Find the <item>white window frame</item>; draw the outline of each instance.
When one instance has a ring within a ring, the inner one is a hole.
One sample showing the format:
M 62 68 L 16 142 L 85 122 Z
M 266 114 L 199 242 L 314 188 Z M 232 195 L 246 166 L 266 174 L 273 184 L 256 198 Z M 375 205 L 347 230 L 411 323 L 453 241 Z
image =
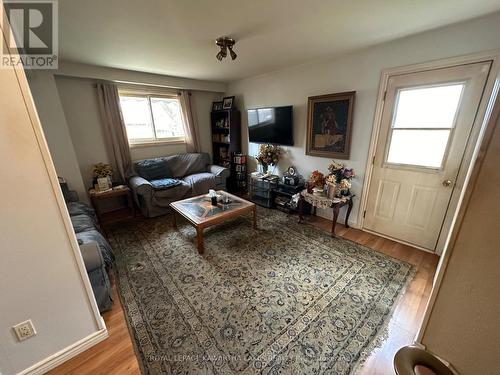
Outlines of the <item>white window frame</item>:
M 178 95 L 172 94 L 160 94 L 153 92 L 140 91 L 126 90 L 119 90 L 119 97 L 125 96 L 134 97 L 138 97 L 147 98 L 149 105 L 149 113 L 155 136 L 154 138 L 131 139 L 127 137 L 130 147 L 144 147 L 158 145 L 185 144 L 185 136 L 172 137 L 164 138 L 156 138 L 156 128 L 152 111 L 151 98 L 159 98 L 174 99 L 179 100 Z M 181 111 L 181 121 L 184 121 L 183 117 Z
M 402 87 L 398 88 L 395 100 L 395 109 L 392 115 L 391 124 L 389 131 L 386 147 L 384 153 L 384 165 L 389 168 L 393 166 L 400 168 L 417 169 L 430 172 L 444 170 L 449 152 L 450 145 L 454 136 L 456 122 L 459 115 L 459 109 L 462 103 L 462 99 L 465 91 L 467 82 L 465 81 L 452 81 L 450 82 L 441 83 L 433 85 L 421 85 L 413 87 Z M 462 85 L 462 89 L 452 123 L 452 127 L 413 127 L 395 128 L 395 122 L 400 95 L 401 91 L 415 89 L 449 86 L 450 85 Z M 429 166 L 413 164 L 389 162 L 388 158 L 394 130 L 424 130 L 428 131 L 441 130 L 449 130 L 450 132 L 440 166 Z

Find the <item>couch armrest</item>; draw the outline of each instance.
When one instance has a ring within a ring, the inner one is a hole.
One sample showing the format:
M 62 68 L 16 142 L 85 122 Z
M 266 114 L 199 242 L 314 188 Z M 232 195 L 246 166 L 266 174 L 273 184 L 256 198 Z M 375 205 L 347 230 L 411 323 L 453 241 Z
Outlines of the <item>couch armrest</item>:
M 87 272 L 90 272 L 96 269 L 98 269 L 104 266 L 104 261 L 100 250 L 97 242 L 93 241 L 85 244 L 80 245 L 80 249 L 85 265 Z
M 213 174 L 217 177 L 224 178 L 224 179 L 229 177 L 230 176 L 230 172 L 228 168 L 223 167 L 216 165 L 209 165 L 208 168 L 208 172 L 209 172 Z
M 129 179 L 128 183 L 130 187 L 134 192 L 135 193 L 141 195 L 149 195 L 153 190 L 151 183 L 147 180 L 139 176 L 134 176 Z

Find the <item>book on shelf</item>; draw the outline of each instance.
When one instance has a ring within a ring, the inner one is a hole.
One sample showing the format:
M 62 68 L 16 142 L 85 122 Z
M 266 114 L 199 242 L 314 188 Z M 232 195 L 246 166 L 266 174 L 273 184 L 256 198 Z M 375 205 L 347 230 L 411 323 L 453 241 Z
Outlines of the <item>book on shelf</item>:
M 234 157 L 234 163 L 237 164 L 246 164 L 246 159 L 247 159 L 246 155 L 242 154 L 235 154 Z

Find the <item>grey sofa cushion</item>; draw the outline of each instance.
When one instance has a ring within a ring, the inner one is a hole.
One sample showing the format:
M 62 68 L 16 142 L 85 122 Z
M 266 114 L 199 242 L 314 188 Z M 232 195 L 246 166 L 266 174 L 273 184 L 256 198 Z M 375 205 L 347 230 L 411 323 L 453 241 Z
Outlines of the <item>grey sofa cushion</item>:
M 100 312 L 106 311 L 112 307 L 113 301 L 111 297 L 111 287 L 105 267 L 105 263 L 98 244 L 94 242 L 90 242 L 80 247 L 82 255 L 97 304 Z
M 69 214 L 71 217 L 81 215 L 85 215 L 89 217 L 92 221 L 94 225 L 98 230 L 100 228 L 96 214 L 93 208 L 91 208 L 88 204 L 80 202 L 68 202 L 66 204 Z
M 80 215 L 81 214 L 85 214 L 89 216 L 94 216 L 95 212 L 93 208 L 86 204 L 81 202 L 68 202 L 66 205 L 70 216 Z
M 174 178 L 182 178 L 191 174 L 203 172 L 207 172 L 207 167 L 210 163 L 210 156 L 206 153 L 188 153 L 182 154 L 169 156 L 164 158 L 171 170 Z
M 155 191 L 153 195 L 153 199 L 166 198 L 170 199 L 170 201 L 175 200 L 179 200 L 190 194 L 191 190 L 190 184 L 180 179 L 180 184 L 168 189 Z
M 211 173 L 203 172 L 205 173 L 196 173 L 185 177 L 183 180 L 191 185 L 191 191 L 192 195 L 199 195 L 207 193 L 209 189 L 214 189 L 216 185 L 216 176 Z
M 178 185 L 182 182 L 176 179 L 168 178 L 164 178 L 162 179 L 153 180 L 149 181 L 155 191 L 168 189 Z
M 75 233 L 78 233 L 86 231 L 95 229 L 95 224 L 92 218 L 89 216 L 85 214 L 79 214 L 81 215 L 70 216 L 70 217 Z
M 154 180 L 168 178 L 172 178 L 172 172 L 168 164 L 166 163 L 165 158 L 152 158 L 138 161 L 135 163 L 135 167 L 136 171 L 139 175 L 147 180 Z
M 79 243 L 84 244 L 91 242 L 97 242 L 103 258 L 106 268 L 111 268 L 114 260 L 114 255 L 110 246 L 106 239 L 95 229 L 90 229 L 92 230 L 88 230 L 81 232 L 75 234 L 77 238 Z

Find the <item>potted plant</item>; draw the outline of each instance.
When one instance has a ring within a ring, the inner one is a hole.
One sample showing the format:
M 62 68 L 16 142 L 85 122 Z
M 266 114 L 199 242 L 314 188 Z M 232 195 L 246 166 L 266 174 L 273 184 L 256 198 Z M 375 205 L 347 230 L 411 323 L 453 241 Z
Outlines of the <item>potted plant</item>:
M 94 179 L 93 183 L 94 187 L 98 186 L 97 190 L 101 190 L 99 191 L 110 189 L 112 186 L 112 178 L 111 178 L 113 171 L 111 165 L 103 163 L 98 163 L 93 166 L 93 171 L 92 169 Z

